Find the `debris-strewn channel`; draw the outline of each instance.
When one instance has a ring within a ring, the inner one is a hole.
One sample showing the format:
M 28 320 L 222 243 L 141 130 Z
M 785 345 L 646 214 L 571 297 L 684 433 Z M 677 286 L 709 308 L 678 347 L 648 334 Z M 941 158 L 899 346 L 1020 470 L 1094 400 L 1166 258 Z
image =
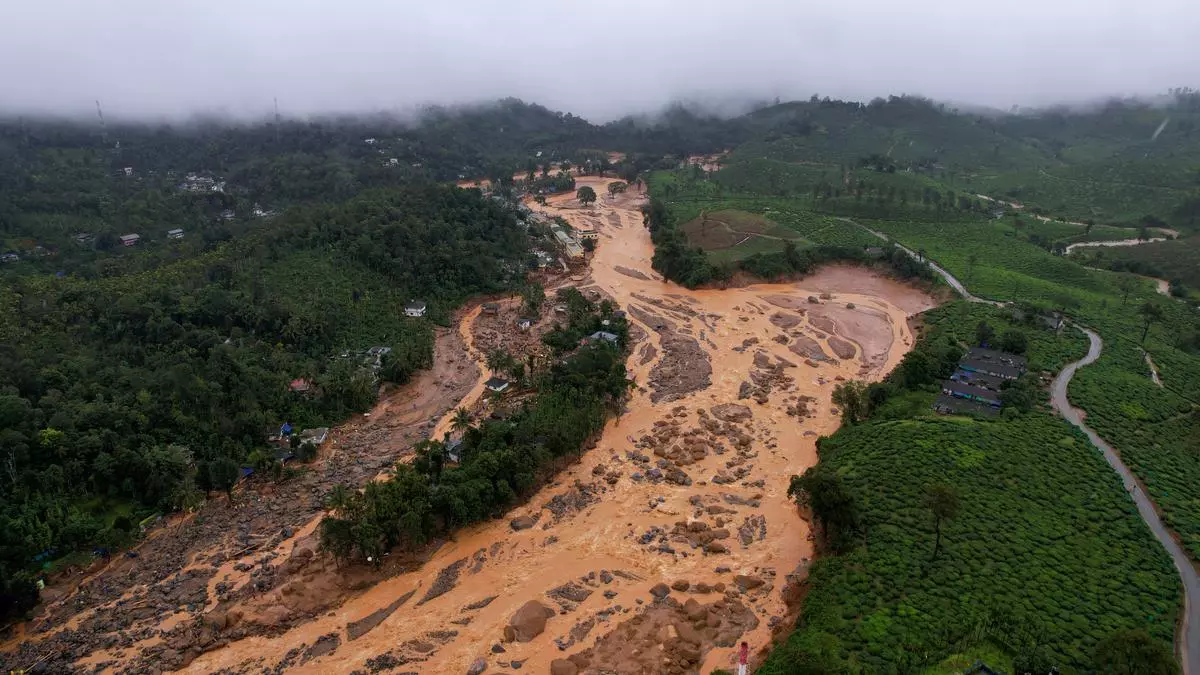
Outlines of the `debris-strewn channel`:
M 632 190 L 584 210 L 567 194 L 530 207 L 598 231 L 599 239 L 585 283 L 627 310 L 636 338 L 627 366 L 638 387 L 623 413 L 610 422 L 601 438 L 551 484 L 504 519 L 466 529 L 422 561 L 394 566 L 388 579 L 366 578 L 345 600 L 256 634 L 239 632 L 239 626 L 269 618 L 271 603 L 253 605 L 255 612 L 208 622 L 205 651 L 184 657 L 186 672 L 349 672 L 378 673 L 550 672 L 558 674 L 609 671 L 693 672 L 732 665 L 736 643 L 746 639 L 757 651 L 794 615 L 811 552 L 806 525 L 787 496 L 788 477 L 816 463 L 815 438 L 833 432 L 839 421 L 829 399 L 838 380 L 880 377 L 895 365 L 913 342 L 905 319 L 933 304 L 924 294 L 858 268 L 830 267 L 800 282 L 692 292 L 664 282 L 650 267 L 652 247 L 639 210 L 641 195 Z M 134 634 L 87 660 L 137 663 L 138 654 L 174 648 L 176 637 L 205 630 L 183 622 Z M 283 605 L 308 593 L 296 580 L 320 590 L 325 568 L 319 554 L 289 577 L 277 570 L 260 596 Z M 312 541 L 298 535 L 281 546 L 277 567 Z M 463 332 L 495 330 L 474 313 Z M 579 178 L 605 196 L 605 179 Z

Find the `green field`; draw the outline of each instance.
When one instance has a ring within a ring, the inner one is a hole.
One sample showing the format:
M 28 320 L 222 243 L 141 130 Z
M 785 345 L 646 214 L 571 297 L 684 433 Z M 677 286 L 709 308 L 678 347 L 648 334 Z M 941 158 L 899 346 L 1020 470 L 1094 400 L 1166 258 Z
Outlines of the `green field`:
M 821 470 L 835 472 L 863 510 L 864 541 L 848 554 L 821 558 L 812 569 L 805 604 L 795 632 L 758 673 L 788 673 L 802 662 L 816 667 L 806 672 L 949 672 L 966 658 L 986 658 L 994 668 L 1040 648 L 1050 651 L 1063 673 L 1088 672 L 1095 643 L 1117 630 L 1143 627 L 1160 640 L 1171 641 L 1180 604 L 1178 581 L 1168 557 L 1146 528 L 1112 470 L 1081 433 L 1043 408 L 987 421 L 932 415 L 927 408 L 936 393 L 919 390 L 890 402 L 866 423 L 845 427 L 819 444 Z M 1008 311 L 957 302 L 927 313 L 924 345 L 970 336 L 982 318 L 999 330 L 1016 327 L 1029 333 L 1032 367 L 1051 367 L 1081 356 L 1087 350 L 1078 331 L 1056 332 L 1011 323 Z M 932 561 L 933 521 L 923 501 L 926 488 L 933 483 L 951 484 L 960 493 L 961 511 L 944 529 L 942 553 Z M 923 405 L 908 402 L 914 395 Z
M 729 261 L 738 260 L 757 253 L 769 253 L 782 251 L 788 240 L 802 246 L 808 243 L 792 229 L 781 226 L 760 215 L 735 209 L 704 211 L 700 216 L 680 225 L 680 229 L 686 236 L 690 244 L 706 251 L 715 261 Z

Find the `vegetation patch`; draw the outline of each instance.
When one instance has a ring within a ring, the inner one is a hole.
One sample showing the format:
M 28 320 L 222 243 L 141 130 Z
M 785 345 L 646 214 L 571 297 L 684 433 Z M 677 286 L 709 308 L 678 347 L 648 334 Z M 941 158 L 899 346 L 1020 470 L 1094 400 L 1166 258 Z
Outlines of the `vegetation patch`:
M 1180 601 L 1178 581 L 1170 560 L 1142 522 L 1114 472 L 1081 433 L 1040 406 L 988 420 L 934 416 L 928 409 L 905 406 L 906 416 L 886 404 L 818 442 L 820 465 L 792 484 L 816 515 L 820 540 L 833 553 L 816 562 L 807 581 L 810 589 L 796 630 L 758 672 L 942 672 L 965 655 L 1003 655 L 993 666 L 1039 663 L 1057 666 L 1065 673 L 1089 672 L 1098 647 L 1120 630 L 1143 629 L 1162 644 L 1171 642 Z M 926 336 L 888 381 L 888 403 L 921 392 L 930 402 L 936 393 L 920 374 L 946 361 L 942 350 L 977 328 L 969 322 L 985 318 L 997 327 L 1016 326 L 1004 310 L 953 303 L 928 313 Z M 1031 361 L 1047 364 L 1082 355 L 1080 341 L 1026 326 Z

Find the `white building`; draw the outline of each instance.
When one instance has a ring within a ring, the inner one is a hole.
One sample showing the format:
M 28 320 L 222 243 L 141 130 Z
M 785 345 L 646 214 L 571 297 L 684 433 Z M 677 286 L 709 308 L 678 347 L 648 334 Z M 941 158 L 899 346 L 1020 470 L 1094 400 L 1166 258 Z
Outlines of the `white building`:
M 427 310 L 427 304 L 423 301 L 414 301 L 407 304 L 404 309 L 406 316 L 416 318 L 423 317 Z
M 130 247 L 136 245 L 140 240 L 140 234 L 127 234 L 119 237 L 120 242 L 123 246 Z
M 182 239 L 184 235 L 184 232 L 182 228 L 170 229 L 172 230 L 167 231 L 167 235 L 168 239 Z

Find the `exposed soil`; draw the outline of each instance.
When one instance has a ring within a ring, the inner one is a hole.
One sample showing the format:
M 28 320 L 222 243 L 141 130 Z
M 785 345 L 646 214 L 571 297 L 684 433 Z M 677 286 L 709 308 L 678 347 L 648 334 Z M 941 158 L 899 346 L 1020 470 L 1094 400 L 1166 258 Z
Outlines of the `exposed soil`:
M 609 179 L 579 177 L 602 197 L 593 209 L 580 209 L 571 195 L 558 195 L 538 209 L 596 229 L 602 235 L 584 282 L 628 311 L 636 341 L 626 367 L 641 388 L 580 460 L 505 518 L 464 529 L 452 541 L 427 549 L 426 559 L 386 560 L 382 569 L 338 568 L 313 549 L 312 532 L 323 494 L 335 480 L 360 485 L 402 456 L 412 439 L 449 430 L 450 416 L 434 413 L 482 405 L 483 353 L 496 344 L 517 353 L 536 336 L 510 336 L 504 327 L 517 310 L 503 303 L 491 328 L 477 305 L 463 314 L 453 350 L 439 341 L 438 371 L 455 385 L 443 390 L 432 373 L 404 397 L 390 397 L 368 418 L 340 430 L 319 465 L 292 486 L 264 487 L 250 514 L 226 517 L 210 540 L 171 532 L 173 563 L 159 557 L 138 564 L 178 576 L 177 581 L 141 580 L 150 607 L 108 600 L 101 633 L 61 633 L 24 651 L 17 667 L 55 647 L 55 673 L 70 667 L 139 673 L 158 668 L 198 673 L 283 672 L 461 673 L 468 672 L 702 672 L 733 666 L 736 642 L 747 639 L 759 653 L 796 613 L 812 548 L 808 527 L 786 495 L 788 478 L 816 463 L 815 439 L 837 428 L 830 398 L 835 380 L 880 376 L 894 366 L 912 343 L 907 317 L 935 304 L 921 293 L 857 267 L 829 267 L 798 283 L 691 291 L 661 282 L 650 267 L 652 247 L 639 210 L 643 196 L 634 189 L 610 198 L 604 188 Z M 798 358 L 789 346 L 809 343 L 834 352 L 848 344 L 856 351 L 838 361 Z M 68 607 L 53 616 L 75 628 L 93 619 Z M 248 554 L 237 547 L 262 540 Z M 410 411 L 412 397 L 427 404 Z M 524 608 L 535 602 L 551 613 Z M 772 316 L 791 316 L 783 327 Z

